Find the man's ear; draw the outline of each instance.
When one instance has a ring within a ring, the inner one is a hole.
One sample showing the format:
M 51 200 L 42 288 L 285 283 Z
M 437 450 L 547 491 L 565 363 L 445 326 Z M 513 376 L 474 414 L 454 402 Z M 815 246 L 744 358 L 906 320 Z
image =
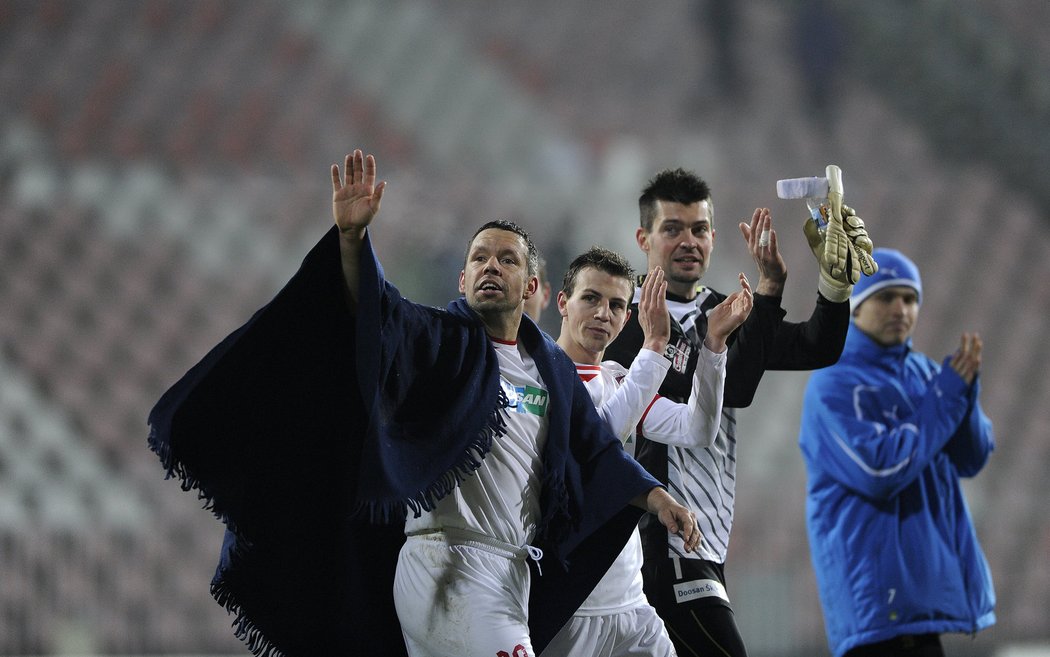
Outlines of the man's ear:
M 567 308 L 568 298 L 564 292 L 559 290 L 556 301 L 559 313 L 562 318 L 566 318 L 568 313 Z
M 647 254 L 649 253 L 649 232 L 644 227 L 640 226 L 636 231 L 636 241 L 640 249 Z
M 459 284 L 458 289 L 460 294 L 465 294 L 464 282 L 465 284 L 465 271 L 461 270 L 459 277 Z
M 535 294 L 536 294 L 539 288 L 539 276 L 533 275 L 528 277 L 523 294 L 523 299 L 529 299 Z

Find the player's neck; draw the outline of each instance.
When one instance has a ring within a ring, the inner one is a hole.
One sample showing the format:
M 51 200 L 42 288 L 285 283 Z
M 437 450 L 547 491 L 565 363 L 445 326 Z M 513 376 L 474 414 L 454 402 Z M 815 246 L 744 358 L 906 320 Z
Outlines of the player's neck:
M 492 338 L 510 343 L 516 342 L 522 312 L 520 308 L 515 312 L 507 312 L 477 313 L 485 327 L 487 334 Z
M 557 339 L 557 343 L 573 362 L 579 364 L 599 365 L 601 361 L 604 351 L 594 352 L 584 349 L 577 343 L 567 336 L 567 331 L 563 330 Z
M 692 301 L 697 297 L 699 286 L 698 282 L 686 282 L 668 281 L 666 296 L 674 300 L 687 302 Z

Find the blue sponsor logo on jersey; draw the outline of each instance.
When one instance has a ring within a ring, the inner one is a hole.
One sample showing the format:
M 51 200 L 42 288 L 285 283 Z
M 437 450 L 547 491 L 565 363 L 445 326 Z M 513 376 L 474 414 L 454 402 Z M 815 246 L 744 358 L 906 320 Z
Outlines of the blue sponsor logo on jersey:
M 501 378 L 501 384 L 508 401 L 507 408 L 520 414 L 531 414 L 544 418 L 549 402 L 548 391 L 532 386 L 514 386 Z

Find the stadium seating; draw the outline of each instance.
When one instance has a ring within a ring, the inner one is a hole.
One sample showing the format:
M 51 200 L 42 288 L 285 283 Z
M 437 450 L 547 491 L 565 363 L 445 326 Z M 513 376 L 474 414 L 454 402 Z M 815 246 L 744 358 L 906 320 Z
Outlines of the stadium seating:
M 1000 593 L 998 637 L 1019 641 L 1048 635 L 1050 518 L 1045 510 L 1050 390 L 1033 347 L 1050 332 L 1046 213 L 1033 194 L 1011 187 L 989 163 L 942 158 L 920 126 L 863 79 L 841 80 L 831 117 L 823 123 L 807 103 L 789 8 L 770 1 L 741 3 L 728 52 L 696 3 L 674 0 L 656 9 L 624 0 L 598 4 L 544 0 L 529 3 L 453 2 L 206 2 L 82 3 L 17 0 L 0 5 L 0 327 L 0 654 L 47 654 L 75 645 L 103 654 L 242 653 L 225 614 L 207 594 L 223 529 L 192 495 L 180 492 L 145 446 L 147 412 L 162 390 L 276 292 L 329 222 L 327 166 L 358 143 L 376 153 L 392 186 L 377 241 L 400 287 L 414 298 L 441 305 L 455 288 L 432 274 L 436 263 L 455 268 L 468 230 L 494 215 L 521 218 L 547 252 L 575 253 L 596 240 L 573 225 L 632 231 L 638 172 L 684 163 L 713 182 L 720 240 L 716 269 L 753 269 L 737 243 L 735 223 L 759 204 L 773 207 L 792 275 L 784 302 L 794 320 L 812 305 L 812 262 L 797 230 L 803 208 L 773 199 L 776 178 L 816 174 L 832 158 L 846 171 L 847 199 L 867 221 L 876 242 L 920 255 L 927 292 L 917 343 L 930 354 L 951 350 L 963 330 L 980 330 L 986 344 L 983 402 L 995 422 L 1000 445 L 987 471 L 967 486 Z M 804 475 L 796 448 L 798 390 L 805 376 L 770 376 L 764 383 L 765 417 L 741 415 L 756 428 L 741 454 L 738 517 L 729 569 L 752 655 L 785 654 L 765 623 L 774 613 L 801 655 L 824 646 L 801 515 Z M 1044 65 L 1050 50 L 1027 16 L 1048 11 L 1041 3 L 995 0 L 982 9 Z M 628 201 L 607 213 L 595 190 L 609 190 Z M 739 86 L 724 88 L 724 70 L 740 71 Z M 627 166 L 612 160 L 622 152 L 639 157 Z

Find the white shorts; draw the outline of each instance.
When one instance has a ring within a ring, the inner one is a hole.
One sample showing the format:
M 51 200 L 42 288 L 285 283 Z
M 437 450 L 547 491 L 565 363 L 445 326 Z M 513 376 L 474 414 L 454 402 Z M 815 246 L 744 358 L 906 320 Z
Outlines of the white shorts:
M 409 655 L 413 657 L 534 657 L 529 636 L 527 609 L 530 580 L 530 572 L 521 550 L 513 552 L 486 545 L 449 538 L 444 532 L 408 536 L 399 556 L 394 584 L 394 600 Z
M 642 605 L 621 612 L 594 616 L 573 616 L 543 651 L 540 657 L 563 657 L 584 655 L 596 657 L 676 657 L 676 652 L 663 623 L 652 606 Z

